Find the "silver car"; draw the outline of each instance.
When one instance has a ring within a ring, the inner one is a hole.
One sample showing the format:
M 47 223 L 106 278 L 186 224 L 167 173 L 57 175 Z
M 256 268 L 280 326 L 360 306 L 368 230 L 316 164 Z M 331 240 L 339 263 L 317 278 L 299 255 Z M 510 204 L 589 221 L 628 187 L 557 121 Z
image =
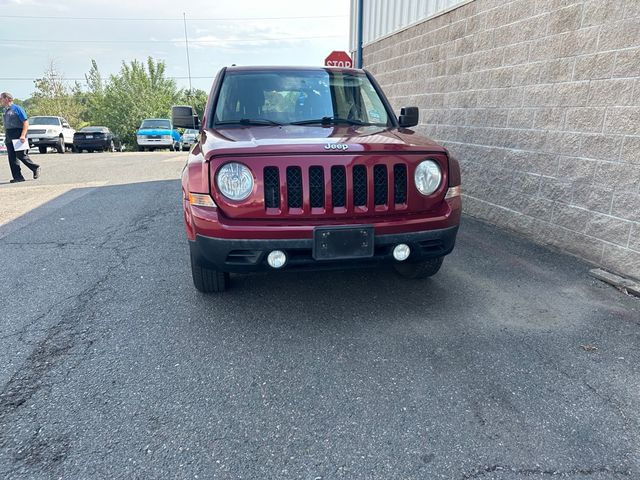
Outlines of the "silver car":
M 199 132 L 197 129 L 186 129 L 182 136 L 182 142 L 183 150 L 189 150 L 192 145 L 196 143 L 196 139 Z

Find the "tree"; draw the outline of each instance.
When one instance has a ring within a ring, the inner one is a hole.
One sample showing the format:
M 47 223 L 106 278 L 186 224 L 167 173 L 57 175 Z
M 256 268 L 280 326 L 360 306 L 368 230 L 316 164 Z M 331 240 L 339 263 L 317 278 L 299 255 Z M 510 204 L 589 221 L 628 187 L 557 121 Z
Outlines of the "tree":
M 63 74 L 58 71 L 53 61 L 49 65 L 42 78 L 34 80 L 35 87 L 35 91 L 29 102 L 29 115 L 42 115 L 59 116 L 63 117 L 75 128 L 79 128 L 85 123 L 83 119 L 85 111 L 84 107 L 81 101 L 82 94 L 80 85 L 76 82 L 72 87 L 68 86 L 64 78 Z
M 193 107 L 201 120 L 207 103 L 208 95 L 204 90 L 198 89 L 186 89 L 180 91 L 179 99 L 179 103 L 183 105 L 189 105 Z
M 99 71 L 96 60 L 91 59 L 91 67 L 85 78 L 87 89 L 84 99 L 86 110 L 86 118 L 91 125 L 100 125 L 109 126 L 106 121 L 107 117 L 106 113 L 107 107 L 104 100 L 104 87 L 102 77 Z
M 111 75 L 105 87 L 101 98 L 97 89 L 92 96 L 94 102 L 100 99 L 101 106 L 97 107 L 95 118 L 99 118 L 104 121 L 98 123 L 109 126 L 124 142 L 131 145 L 135 143 L 135 132 L 143 118 L 169 118 L 171 106 L 178 102 L 180 95 L 174 80 L 165 77 L 165 63 L 161 61 L 154 61 L 150 56 L 145 64 L 134 59 L 128 64 L 123 62 L 119 74 Z M 95 66 L 95 74 L 99 75 Z

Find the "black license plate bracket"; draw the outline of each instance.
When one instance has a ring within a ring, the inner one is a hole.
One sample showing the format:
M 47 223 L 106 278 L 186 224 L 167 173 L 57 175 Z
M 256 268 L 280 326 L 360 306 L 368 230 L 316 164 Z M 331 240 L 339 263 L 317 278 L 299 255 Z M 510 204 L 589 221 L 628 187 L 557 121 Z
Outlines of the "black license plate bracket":
M 374 227 L 369 225 L 360 226 L 316 227 L 314 230 L 314 238 L 312 255 L 315 260 L 337 260 L 361 258 L 366 258 L 374 256 Z

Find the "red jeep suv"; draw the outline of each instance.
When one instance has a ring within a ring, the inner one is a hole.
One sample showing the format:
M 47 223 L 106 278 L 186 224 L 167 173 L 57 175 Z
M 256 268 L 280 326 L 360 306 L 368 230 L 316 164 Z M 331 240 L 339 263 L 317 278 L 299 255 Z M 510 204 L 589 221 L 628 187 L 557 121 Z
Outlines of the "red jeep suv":
M 398 118 L 370 72 L 355 69 L 310 67 L 232 67 L 222 69 L 215 79 L 201 123 L 191 106 L 174 106 L 172 112 L 174 126 L 200 129 L 182 175 L 183 210 L 195 287 L 202 292 L 222 292 L 228 285 L 230 272 L 241 273 L 261 270 L 338 269 L 359 266 L 391 264 L 399 274 L 416 279 L 434 275 L 454 246 L 461 215 L 459 164 L 443 147 L 407 128 L 418 124 L 418 108 L 403 108 Z

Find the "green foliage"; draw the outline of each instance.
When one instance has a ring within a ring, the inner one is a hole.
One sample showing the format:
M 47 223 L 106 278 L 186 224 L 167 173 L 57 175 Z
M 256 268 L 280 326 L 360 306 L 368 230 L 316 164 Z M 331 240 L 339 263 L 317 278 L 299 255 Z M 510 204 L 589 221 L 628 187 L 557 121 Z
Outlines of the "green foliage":
M 28 116 L 44 115 L 59 116 L 63 117 L 75 128 L 80 127 L 84 122 L 85 108 L 81 100 L 82 94 L 80 85 L 76 83 L 71 87 L 67 86 L 63 76 L 58 71 L 52 62 L 45 72 L 43 77 L 35 80 L 35 91 L 29 102 Z
M 41 78 L 35 81 L 35 92 L 31 98 L 23 102 L 15 102 L 24 106 L 29 116 L 42 115 L 61 116 L 68 120 L 73 128 L 78 129 L 88 125 L 106 126 L 119 136 L 123 142 L 131 147 L 135 146 L 135 132 L 144 118 L 170 118 L 172 105 L 193 105 L 201 119 L 207 102 L 207 92 L 199 89 L 178 89 L 174 80 L 167 78 L 165 63 L 149 57 L 145 62 L 134 60 L 128 63 L 123 62 L 120 71 L 106 80 L 101 75 L 96 61 L 92 59 L 90 68 L 85 77 L 86 86 L 84 90 L 78 82 L 70 87 L 52 63 Z
M 184 105 L 189 105 L 193 107 L 201 120 L 207 103 L 208 95 L 204 90 L 198 89 L 186 89 L 180 91 L 179 98 L 179 104 Z
M 144 118 L 170 118 L 170 110 L 172 105 L 176 104 L 179 98 L 179 93 L 174 80 L 165 77 L 165 64 L 161 61 L 154 61 L 150 56 L 145 64 L 136 60 L 127 64 L 123 62 L 120 72 L 115 75 L 111 75 L 103 90 L 99 90 L 97 86 L 99 75 L 95 61 L 90 72 L 93 83 L 92 101 L 97 105 L 90 112 L 90 118 L 93 124 L 105 125 L 112 129 L 126 144 L 131 145 L 135 144 L 135 132 Z

